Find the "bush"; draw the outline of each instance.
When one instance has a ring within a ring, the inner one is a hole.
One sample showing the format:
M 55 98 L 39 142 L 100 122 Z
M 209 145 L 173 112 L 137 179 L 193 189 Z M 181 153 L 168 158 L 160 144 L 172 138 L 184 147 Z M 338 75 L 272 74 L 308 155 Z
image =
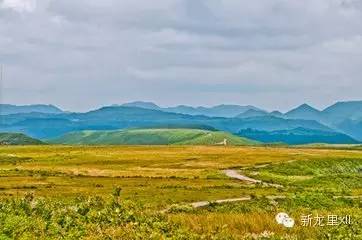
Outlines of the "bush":
M 6 199 L 0 202 L 0 240 L 13 239 L 79 239 L 83 238 L 94 239 L 193 239 L 193 236 L 179 226 L 168 222 L 165 215 L 157 212 L 151 213 L 145 212 L 140 206 L 130 202 L 121 202 L 119 199 L 120 189 L 117 188 L 113 194 L 113 198 L 107 201 L 98 197 L 91 197 L 87 198 L 81 197 L 67 204 L 61 201 L 48 199 L 38 199 L 29 194 L 23 198 L 17 199 Z

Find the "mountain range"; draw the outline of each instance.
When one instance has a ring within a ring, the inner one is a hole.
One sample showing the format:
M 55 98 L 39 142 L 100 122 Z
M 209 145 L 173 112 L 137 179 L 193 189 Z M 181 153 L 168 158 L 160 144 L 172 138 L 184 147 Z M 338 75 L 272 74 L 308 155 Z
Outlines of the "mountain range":
M 181 105 L 176 107 L 162 107 L 150 102 L 135 102 L 105 107 L 83 113 L 74 113 L 66 112 L 52 105 L 36 105 L 18 106 L 7 104 L 0 104 L 0 132 L 20 132 L 35 138 L 44 139 L 56 138 L 74 131 L 97 130 L 114 130 L 134 128 L 151 128 L 168 126 L 172 128 L 178 128 L 182 126 L 193 126 L 190 128 L 209 128 L 240 135 L 244 133 L 246 137 L 250 137 L 250 130 L 260 131 L 256 140 L 267 142 L 275 136 L 283 136 L 293 134 L 298 136 L 298 141 L 283 137 L 275 140 L 283 140 L 287 143 L 301 142 L 305 143 L 319 141 L 331 143 L 348 143 L 362 141 L 362 101 L 352 101 L 348 102 L 338 102 L 321 111 L 306 104 L 300 106 L 285 113 L 277 111 L 269 112 L 253 106 L 225 105 L 220 105 L 213 107 L 194 107 Z
M 211 107 L 203 107 L 201 106 L 197 107 L 193 107 L 185 105 L 181 105 L 174 107 L 167 107 L 163 108 L 151 102 L 136 101 L 134 102 L 123 104 L 120 106 L 135 107 L 149 109 L 165 111 L 166 112 L 170 112 L 191 115 L 202 115 L 212 117 L 234 117 L 239 114 L 243 113 L 249 110 L 262 110 L 253 106 L 247 105 L 249 106 L 231 105 L 224 104 Z
M 63 111 L 53 105 L 38 104 L 32 105 L 24 105 L 20 106 L 8 104 L 0 104 L 0 115 L 4 115 L 22 113 L 29 113 L 33 112 L 44 113 L 51 113 L 53 114 L 62 113 Z

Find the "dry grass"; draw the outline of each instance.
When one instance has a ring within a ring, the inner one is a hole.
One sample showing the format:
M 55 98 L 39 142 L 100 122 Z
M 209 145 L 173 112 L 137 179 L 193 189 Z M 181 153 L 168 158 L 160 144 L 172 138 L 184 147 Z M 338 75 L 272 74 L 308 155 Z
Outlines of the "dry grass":
M 220 211 L 211 207 L 203 211 L 172 213 L 169 217 L 169 221 L 183 225 L 192 232 L 210 234 L 222 232 L 235 238 L 243 236 L 260 237 L 268 235 L 285 236 L 301 236 L 305 239 L 314 239 L 319 229 L 304 229 L 299 226 L 289 231 L 275 224 L 274 216 L 277 211 L 288 210 L 298 216 L 306 211 L 306 207 L 315 202 L 313 192 L 316 188 L 321 197 L 321 204 L 330 204 L 330 208 L 340 212 L 356 210 L 356 201 L 329 200 L 333 194 L 341 195 L 346 194 L 339 189 L 337 179 L 326 180 L 328 171 L 322 170 L 315 175 L 296 172 L 303 168 L 305 162 L 316 163 L 315 168 L 325 167 L 330 159 L 331 166 L 343 161 L 352 162 L 356 168 L 362 161 L 362 151 L 345 149 L 282 148 L 272 147 L 227 147 L 193 146 L 47 146 L 1 146 L 0 151 L 0 191 L 3 197 L 21 196 L 31 191 L 37 196 L 55 198 L 67 201 L 80 195 L 108 197 L 116 185 L 122 188 L 122 199 L 128 199 L 143 204 L 145 209 L 157 211 L 173 204 L 181 204 L 207 200 L 211 201 L 219 199 L 236 198 L 243 196 L 252 196 L 255 200 L 240 205 L 224 204 L 226 208 Z M 226 177 L 221 170 L 230 168 L 241 169 L 253 177 L 286 185 L 285 189 L 278 189 L 268 186 L 251 185 Z M 358 180 L 359 174 L 354 173 L 349 194 L 357 195 L 362 193 Z M 257 202 L 267 196 L 281 196 L 286 196 L 286 200 L 267 200 L 262 206 Z M 110 229 L 115 236 L 121 234 L 115 229 Z M 326 211 L 317 204 L 313 208 Z M 238 211 L 247 207 L 248 211 Z M 290 166 L 293 174 L 288 173 Z

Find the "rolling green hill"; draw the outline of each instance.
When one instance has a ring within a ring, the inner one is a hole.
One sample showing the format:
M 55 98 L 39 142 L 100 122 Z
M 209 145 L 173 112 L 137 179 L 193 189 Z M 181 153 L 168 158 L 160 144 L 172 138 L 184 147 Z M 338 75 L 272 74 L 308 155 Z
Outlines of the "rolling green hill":
M 42 141 L 32 138 L 24 134 L 20 133 L 0 133 L 0 145 L 37 145 L 44 144 Z
M 101 131 L 83 131 L 68 133 L 59 138 L 50 141 L 51 143 L 62 144 L 78 145 L 82 144 L 89 145 L 101 144 L 110 145 L 212 145 L 219 144 L 226 139 L 228 145 L 250 145 L 257 144 L 258 142 L 233 135 L 232 134 L 220 131 L 212 131 L 196 129 L 131 129 L 129 130 Z
M 290 130 L 268 131 L 262 131 L 251 129 L 246 129 L 239 132 L 238 135 L 244 137 L 258 141 L 269 143 L 282 142 L 288 144 L 300 144 L 317 143 L 340 144 L 355 144 L 360 143 L 354 139 L 349 136 L 342 133 L 330 131 L 323 131 L 310 129 L 300 128 L 296 128 Z

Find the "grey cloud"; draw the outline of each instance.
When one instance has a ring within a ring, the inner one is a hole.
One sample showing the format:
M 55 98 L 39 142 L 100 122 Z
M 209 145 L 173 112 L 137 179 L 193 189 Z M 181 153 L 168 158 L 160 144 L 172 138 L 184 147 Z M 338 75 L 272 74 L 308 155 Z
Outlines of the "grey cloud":
M 136 0 L 76 0 L 38 0 L 34 10 L 23 12 L 0 8 L 0 62 L 5 64 L 6 76 L 2 93 L 4 101 L 16 103 L 46 102 L 57 104 L 68 109 L 83 110 L 99 105 L 131 100 L 155 100 L 162 104 L 212 104 L 223 101 L 244 104 L 257 104 L 262 107 L 283 109 L 307 101 L 323 106 L 337 100 L 361 97 L 356 90 L 362 87 L 360 79 L 362 22 L 362 14 L 360 0 L 322 0 L 288 1 L 284 0 L 256 1 L 212 0 L 205 1 L 183 0 L 160 0 L 156 1 Z M 350 91 L 341 91 L 349 87 Z M 91 100 L 88 95 L 95 96 Z

